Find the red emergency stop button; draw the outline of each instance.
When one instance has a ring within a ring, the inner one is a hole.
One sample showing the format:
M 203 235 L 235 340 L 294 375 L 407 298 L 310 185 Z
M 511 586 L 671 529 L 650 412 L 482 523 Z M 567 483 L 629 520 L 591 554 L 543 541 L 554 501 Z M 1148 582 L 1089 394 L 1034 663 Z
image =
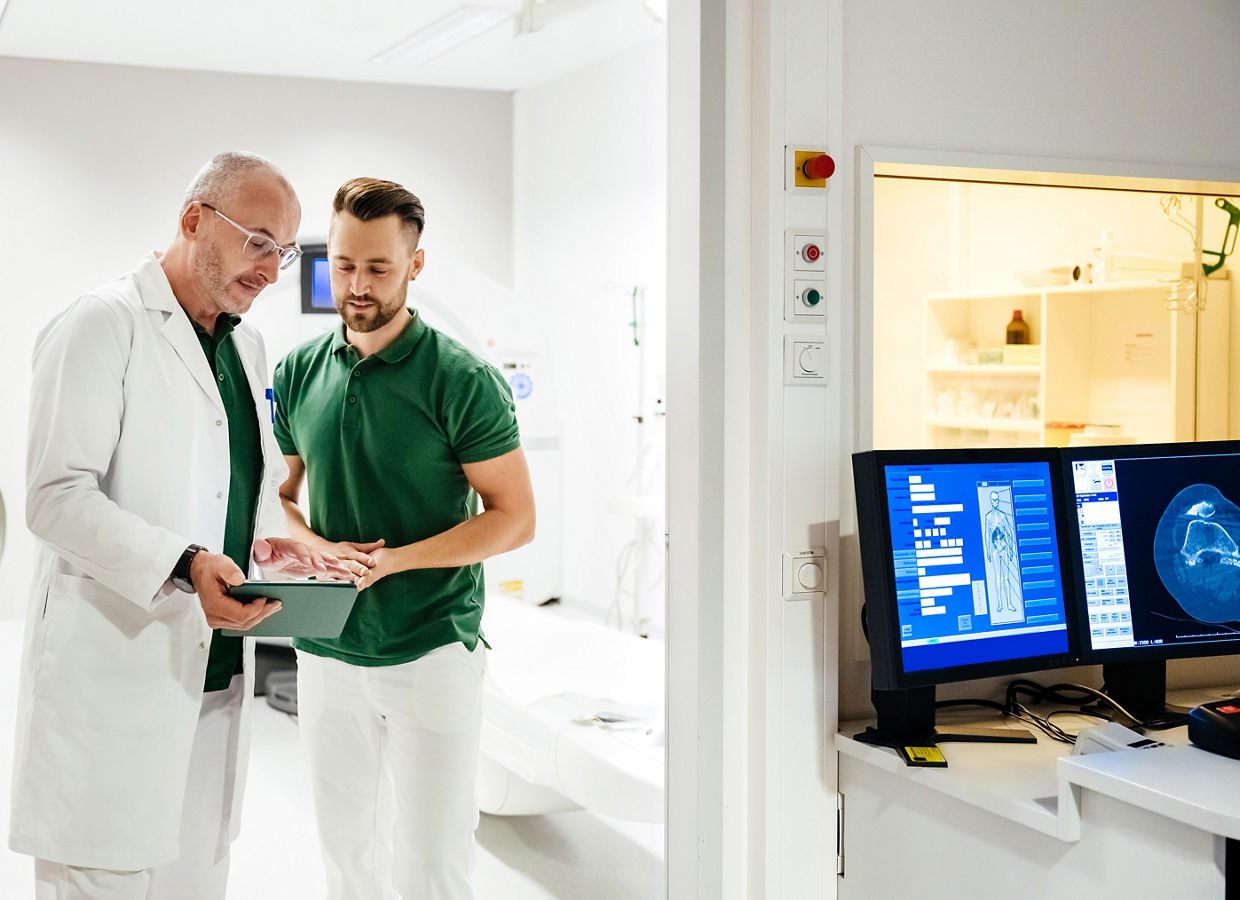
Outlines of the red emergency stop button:
M 832 157 L 826 154 L 821 154 L 805 160 L 802 164 L 802 171 L 806 178 L 817 180 L 830 178 L 833 174 L 836 166 Z
M 813 243 L 807 243 L 802 250 L 803 258 L 808 262 L 813 263 L 818 261 L 821 256 L 821 248 L 817 245 Z

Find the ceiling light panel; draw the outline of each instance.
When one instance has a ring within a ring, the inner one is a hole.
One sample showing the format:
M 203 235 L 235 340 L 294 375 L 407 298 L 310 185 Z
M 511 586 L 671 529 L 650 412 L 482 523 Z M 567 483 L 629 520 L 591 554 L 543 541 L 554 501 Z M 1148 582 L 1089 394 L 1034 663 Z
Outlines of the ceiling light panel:
M 373 63 L 414 66 L 423 64 L 477 37 L 502 23 L 515 17 L 516 10 L 493 7 L 466 5 L 423 28 L 371 59 Z

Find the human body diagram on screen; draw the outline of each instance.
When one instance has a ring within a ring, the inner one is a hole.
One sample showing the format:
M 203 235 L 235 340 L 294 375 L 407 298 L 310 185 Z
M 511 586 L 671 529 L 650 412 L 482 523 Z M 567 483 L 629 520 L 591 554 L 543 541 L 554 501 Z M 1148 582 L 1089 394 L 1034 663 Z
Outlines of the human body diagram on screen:
M 982 483 L 977 486 L 984 552 L 989 616 L 993 624 L 1005 624 L 1025 621 L 1025 615 L 1021 582 L 1019 555 L 1017 550 L 1015 517 L 1011 486 Z

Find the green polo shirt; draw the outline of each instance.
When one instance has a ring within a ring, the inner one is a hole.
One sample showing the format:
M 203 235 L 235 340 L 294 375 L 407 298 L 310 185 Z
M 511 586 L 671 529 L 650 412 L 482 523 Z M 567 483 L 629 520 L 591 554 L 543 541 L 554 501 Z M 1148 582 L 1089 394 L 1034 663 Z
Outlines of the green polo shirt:
M 253 394 L 233 340 L 228 340 L 241 317 L 222 314 L 217 318 L 214 336 L 194 322 L 194 328 L 215 378 L 227 417 L 230 455 L 230 477 L 224 541 L 224 551 L 244 572 L 248 572 L 263 466 L 261 438 Z M 226 690 L 234 674 L 242 672 L 242 637 L 224 637 L 218 629 L 213 632 L 208 661 L 204 691 Z
M 329 541 L 372 541 L 383 537 L 388 547 L 401 546 L 439 534 L 475 515 L 478 503 L 461 467 L 515 451 L 520 445 L 515 409 L 508 385 L 492 366 L 449 337 L 429 327 L 414 313 L 404 331 L 382 351 L 365 359 L 345 340 L 343 326 L 292 351 L 275 369 L 275 436 L 285 454 L 300 456 L 307 469 L 310 527 Z M 391 575 L 361 593 L 341 635 L 336 640 L 294 639 L 297 649 L 363 666 L 395 665 L 416 659 L 434 648 L 460 641 L 472 651 L 478 640 L 484 600 L 482 564 L 461 567 L 412 570 Z

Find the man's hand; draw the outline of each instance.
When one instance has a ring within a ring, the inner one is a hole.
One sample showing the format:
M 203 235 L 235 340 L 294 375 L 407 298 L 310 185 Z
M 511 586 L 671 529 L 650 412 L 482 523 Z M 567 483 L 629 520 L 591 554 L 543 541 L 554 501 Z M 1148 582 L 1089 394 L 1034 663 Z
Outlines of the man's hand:
M 376 565 L 376 558 L 373 553 L 384 546 L 386 542 L 382 539 L 371 542 L 352 542 L 348 541 L 332 542 L 323 541 L 321 551 L 334 556 L 343 561 L 353 561 L 368 569 Z M 363 572 L 358 576 L 366 574 Z
M 354 552 L 348 555 L 317 551 L 298 541 L 286 538 L 269 537 L 255 540 L 252 547 L 253 559 L 260 567 L 274 569 L 286 574 L 296 576 L 313 576 L 326 580 L 353 580 L 366 574 L 368 556 L 363 553 Z M 333 550 L 338 545 L 331 545 Z
M 365 575 L 357 579 L 356 584 L 359 591 L 372 586 L 385 576 L 398 572 L 403 571 L 407 568 L 401 557 L 400 548 L 377 548 L 369 555 L 373 561 Z
M 238 630 L 248 630 L 280 610 L 281 604 L 277 601 L 268 602 L 267 598 L 261 598 L 245 603 L 231 597 L 226 592 L 229 587 L 241 584 L 246 580 L 241 570 L 228 556 L 201 551 L 194 556 L 190 569 L 190 578 L 203 609 L 208 624 L 212 629 L 223 628 Z

